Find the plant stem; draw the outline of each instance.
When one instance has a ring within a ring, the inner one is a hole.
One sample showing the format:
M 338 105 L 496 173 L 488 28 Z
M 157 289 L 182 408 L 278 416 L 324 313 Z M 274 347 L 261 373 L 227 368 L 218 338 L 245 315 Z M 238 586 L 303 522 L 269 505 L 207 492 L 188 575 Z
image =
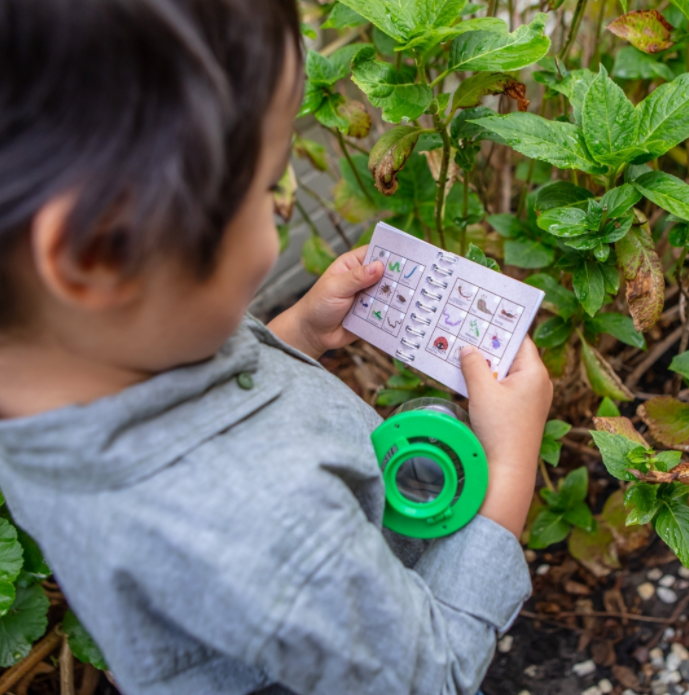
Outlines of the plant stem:
M 509 24 L 509 28 L 510 32 L 514 32 L 514 0 L 508 0 L 508 10 Z
M 524 209 L 526 198 L 529 192 L 533 175 L 535 164 L 535 160 L 531 159 L 525 183 L 520 194 L 516 216 L 520 217 Z M 539 109 L 539 116 L 544 118 L 547 103 L 545 97 L 545 90 L 542 90 L 541 95 L 541 103 Z
M 401 69 L 402 59 L 402 51 L 398 51 L 396 54 L 395 65 L 396 70 L 400 70 Z
M 320 204 L 325 210 L 333 227 L 338 235 L 343 241 L 348 250 L 352 250 L 352 244 L 345 234 L 338 218 L 338 214 L 332 203 L 323 198 L 315 191 L 306 185 L 299 181 L 298 184 L 301 189 Z
M 539 468 L 542 476 L 546 485 L 550 491 L 555 492 L 555 488 L 549 476 L 546 465 L 542 457 L 539 457 Z
M 560 53 L 559 58 L 565 63 L 568 54 L 574 42 L 578 32 L 579 26 L 583 17 L 588 0 L 577 0 L 577 4 L 567 40 Z
M 469 171 L 463 169 L 463 194 L 462 223 L 460 233 L 460 255 L 465 257 L 467 244 L 467 226 L 469 202 L 469 195 L 470 173 Z
M 313 222 L 311 218 L 302 205 L 298 200 L 295 200 L 295 205 L 304 220 L 310 228 L 313 236 L 319 237 L 320 235 L 317 228 Z
M 443 141 L 443 151 L 440 171 L 437 186 L 436 204 L 435 211 L 436 226 L 440 239 L 441 247 L 447 251 L 443 225 L 445 194 L 445 189 L 449 164 L 451 146 L 450 139 L 443 121 L 439 116 L 435 115 L 433 118 L 434 123 Z
M 597 69 L 600 61 L 600 50 L 602 25 L 604 20 L 607 0 L 600 0 L 600 7 L 596 26 L 595 45 L 595 49 L 589 68 L 594 71 Z
M 682 250 L 675 269 L 675 276 L 680 292 L 680 302 L 685 299 L 685 313 L 687 308 L 687 293 L 683 285 L 682 276 L 682 272 L 687 255 L 688 250 L 685 246 Z M 678 354 L 682 354 L 687 349 L 687 345 L 689 341 L 689 321 L 685 315 Z M 671 395 L 677 399 L 682 383 L 682 375 L 677 373 L 673 377 Z M 680 319 L 682 318 L 680 313 Z
M 346 143 L 342 134 L 338 129 L 334 129 L 337 136 L 340 147 L 354 175 L 361 190 L 369 201 L 373 204 L 374 202 L 372 197 L 366 189 L 358 171 L 348 151 Z
M 496 13 L 498 4 L 498 0 L 489 0 L 489 3 L 487 13 L 487 17 L 494 17 Z

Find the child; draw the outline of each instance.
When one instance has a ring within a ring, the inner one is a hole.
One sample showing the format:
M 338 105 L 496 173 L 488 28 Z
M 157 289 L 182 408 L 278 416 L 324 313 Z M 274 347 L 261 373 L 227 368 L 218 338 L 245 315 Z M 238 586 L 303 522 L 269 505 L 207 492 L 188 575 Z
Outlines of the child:
M 292 0 L 4 0 L 0 10 L 0 244 L 0 310 L 0 483 L 16 521 L 37 539 L 74 610 L 94 637 L 126 695 L 243 695 L 254 692 L 336 695 L 474 695 L 492 656 L 497 633 L 506 630 L 531 590 L 528 573 L 518 541 L 532 495 L 540 440 L 551 399 L 551 386 L 533 344 L 526 340 L 508 378 L 497 384 L 480 354 L 467 348 L 462 356 L 473 425 L 486 450 L 492 479 L 481 514 L 460 532 L 432 543 L 410 570 L 394 555 L 380 531 L 385 492 L 369 438 L 379 416 L 315 361 L 324 350 L 344 345 L 353 338 L 339 325 L 357 292 L 382 277 L 380 263 L 362 267 L 363 249 L 343 255 L 300 302 L 266 327 L 243 314 L 278 253 L 271 193 L 285 166 L 302 88 L 298 17 Z

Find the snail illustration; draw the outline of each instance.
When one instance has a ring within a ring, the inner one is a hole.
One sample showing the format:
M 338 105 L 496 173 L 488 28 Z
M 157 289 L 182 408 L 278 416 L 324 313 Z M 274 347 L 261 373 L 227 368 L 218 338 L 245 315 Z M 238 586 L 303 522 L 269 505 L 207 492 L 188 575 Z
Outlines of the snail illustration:
M 483 295 L 482 297 L 478 299 L 476 306 L 480 311 L 489 315 L 492 315 L 492 313 L 488 308 L 485 301 L 487 295 Z

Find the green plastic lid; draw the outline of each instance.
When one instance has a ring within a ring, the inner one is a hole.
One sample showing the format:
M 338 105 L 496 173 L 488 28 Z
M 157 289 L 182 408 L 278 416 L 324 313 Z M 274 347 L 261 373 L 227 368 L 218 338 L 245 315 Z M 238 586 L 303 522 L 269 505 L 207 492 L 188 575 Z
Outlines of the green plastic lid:
M 419 399 L 417 406 L 412 402 L 405 404 L 404 411 L 393 415 L 372 433 L 371 438 L 379 464 L 382 468 L 386 491 L 386 502 L 383 525 L 405 536 L 430 539 L 451 534 L 469 522 L 478 512 L 486 493 L 488 481 L 488 469 L 485 454 L 478 439 L 456 411 L 464 412 L 452 404 L 438 399 Z

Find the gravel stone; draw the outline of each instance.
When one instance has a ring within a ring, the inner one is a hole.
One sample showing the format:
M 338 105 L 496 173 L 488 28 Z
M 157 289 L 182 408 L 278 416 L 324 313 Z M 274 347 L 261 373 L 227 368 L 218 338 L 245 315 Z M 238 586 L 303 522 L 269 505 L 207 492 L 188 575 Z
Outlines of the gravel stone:
M 665 666 L 665 659 L 664 654 L 662 649 L 657 647 L 649 651 L 649 658 L 651 665 L 657 670 L 662 670 Z
M 602 679 L 598 684 L 598 688 L 603 695 L 606 695 L 613 692 L 614 687 L 610 680 L 606 679 Z
M 601 690 L 600 690 L 598 686 L 591 686 L 581 693 L 581 695 L 603 695 Z
M 669 670 L 663 670 L 657 675 L 661 683 L 668 684 L 677 684 L 681 682 L 682 678 L 678 670 L 671 671 Z
M 667 656 L 665 662 L 665 666 L 666 670 L 671 671 L 678 671 L 680 665 L 682 660 L 676 653 L 672 652 Z
M 542 576 L 548 573 L 550 566 L 549 564 L 542 564 L 536 569 L 536 573 L 538 576 Z
M 653 568 L 647 572 L 647 578 L 652 581 L 658 581 L 663 575 L 663 571 L 659 568 Z
M 524 552 L 524 556 L 527 563 L 529 563 L 533 562 L 537 559 L 537 555 L 536 552 L 530 549 L 526 549 Z
M 680 567 L 678 571 L 679 576 L 686 579 L 689 579 L 689 568 L 683 567 L 685 566 L 680 566 Z
M 671 652 L 679 656 L 681 661 L 689 661 L 689 652 L 680 642 L 676 642 L 671 645 Z
M 524 669 L 524 673 L 527 677 L 534 678 L 537 676 L 538 672 L 538 666 L 536 665 L 530 665 Z
M 655 589 L 654 585 L 649 582 L 641 583 L 637 588 L 637 593 L 644 601 L 650 599 L 655 593 Z
M 497 650 L 502 653 L 508 653 L 511 649 L 513 645 L 514 637 L 508 634 L 501 639 L 497 642 Z M 678 668 L 680 660 L 678 658 L 677 666 Z
M 572 670 L 575 675 L 582 677 L 592 674 L 596 671 L 596 666 L 592 659 L 587 661 L 581 662 L 572 666 Z
M 683 660 L 680 664 L 679 669 L 680 673 L 685 681 L 689 681 L 689 660 Z
M 636 695 L 638 694 L 634 691 L 630 689 L 625 689 L 622 694 L 623 695 Z
M 676 592 L 669 588 L 663 587 L 658 587 L 657 592 L 658 598 L 663 602 L 669 604 L 675 603 L 678 599 Z
M 660 586 L 671 588 L 675 583 L 676 579 L 673 575 L 667 574 L 662 577 L 658 582 Z

